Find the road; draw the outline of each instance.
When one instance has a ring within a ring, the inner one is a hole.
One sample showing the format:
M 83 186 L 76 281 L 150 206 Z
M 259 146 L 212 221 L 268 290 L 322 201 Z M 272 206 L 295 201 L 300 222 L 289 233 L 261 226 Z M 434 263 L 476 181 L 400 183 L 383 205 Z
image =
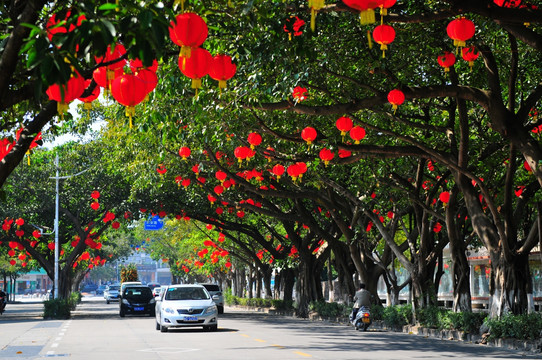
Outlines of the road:
M 451 358 L 506 359 L 540 359 L 540 355 L 525 354 L 485 346 L 425 338 L 420 336 L 373 330 L 365 333 L 359 332 L 348 326 L 325 323 L 237 310 L 227 307 L 224 314 L 220 316 L 218 332 L 205 332 L 198 328 L 171 330 L 165 334 L 155 330 L 155 319 L 148 317 L 118 317 L 118 304 L 107 304 L 98 297 L 85 297 L 83 302 L 68 320 L 44 320 L 40 318 L 43 304 L 36 302 L 8 304 L 7 312 L 0 317 L 0 359 L 33 359 L 57 357 L 79 359 L 164 359 L 255 359 L 259 360 L 276 359 L 331 359 L 335 360 L 362 359 L 447 359 Z

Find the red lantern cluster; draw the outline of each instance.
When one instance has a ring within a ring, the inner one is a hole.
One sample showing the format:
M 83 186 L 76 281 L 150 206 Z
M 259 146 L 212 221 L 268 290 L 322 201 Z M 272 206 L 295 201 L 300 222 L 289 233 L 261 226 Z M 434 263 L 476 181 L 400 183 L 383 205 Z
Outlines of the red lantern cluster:
M 287 171 L 288 175 L 291 177 L 294 182 L 299 178 L 299 180 L 302 180 L 302 177 L 304 173 L 306 173 L 307 169 L 307 165 L 303 162 L 299 162 L 288 166 Z

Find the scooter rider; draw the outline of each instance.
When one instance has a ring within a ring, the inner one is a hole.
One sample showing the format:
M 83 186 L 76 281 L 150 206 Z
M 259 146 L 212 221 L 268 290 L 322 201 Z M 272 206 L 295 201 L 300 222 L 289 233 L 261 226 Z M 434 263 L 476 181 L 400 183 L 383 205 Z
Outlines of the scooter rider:
M 0 314 L 2 314 L 4 310 L 7 303 L 7 293 L 3 292 L 5 291 L 0 290 Z
M 371 303 L 371 294 L 369 291 L 365 289 L 365 285 L 364 283 L 360 283 L 359 288 L 359 290 L 355 293 L 354 298 L 355 303 L 354 303 L 352 315 L 354 316 L 351 318 L 355 319 L 358 312 L 360 308 L 365 307 L 370 307 Z

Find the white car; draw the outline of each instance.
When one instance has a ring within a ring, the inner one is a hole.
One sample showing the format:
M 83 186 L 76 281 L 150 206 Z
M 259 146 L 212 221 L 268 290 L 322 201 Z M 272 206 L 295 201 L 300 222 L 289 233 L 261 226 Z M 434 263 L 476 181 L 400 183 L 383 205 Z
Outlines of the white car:
M 218 311 L 213 299 L 202 285 L 194 284 L 185 284 L 181 285 L 171 285 L 166 287 L 161 293 L 156 303 L 156 330 L 163 332 L 167 332 L 169 328 L 196 327 L 202 326 L 205 331 L 216 331 L 218 327 Z
M 119 301 L 120 295 L 119 293 L 120 285 L 108 285 L 104 291 L 104 299 L 105 299 L 107 304 L 108 304 L 112 301 Z
M 223 314 L 224 310 L 224 297 L 219 285 L 210 283 L 204 283 L 200 284 L 203 285 L 209 293 L 217 306 L 219 314 Z

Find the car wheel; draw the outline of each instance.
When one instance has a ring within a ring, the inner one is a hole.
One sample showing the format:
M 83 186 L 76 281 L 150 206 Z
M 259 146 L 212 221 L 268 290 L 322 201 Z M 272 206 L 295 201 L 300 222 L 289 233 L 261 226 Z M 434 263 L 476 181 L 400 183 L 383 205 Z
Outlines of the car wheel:
M 121 309 L 119 313 L 120 318 L 121 317 L 125 317 L 125 313 L 124 310 Z
M 161 328 L 159 323 L 157 321 L 156 323 L 156 330 L 160 330 Z
M 224 312 L 224 307 L 222 306 L 218 306 L 218 314 L 223 314 Z
M 214 332 L 218 330 L 218 326 L 216 323 L 215 325 L 211 325 L 210 328 L 210 330 Z
M 149 313 L 150 317 L 155 317 L 156 315 L 155 311 L 152 311 Z
M 168 328 L 166 326 L 160 325 L 160 332 L 164 333 L 168 331 Z
M 110 301 L 108 300 L 106 300 L 106 304 L 110 304 Z

